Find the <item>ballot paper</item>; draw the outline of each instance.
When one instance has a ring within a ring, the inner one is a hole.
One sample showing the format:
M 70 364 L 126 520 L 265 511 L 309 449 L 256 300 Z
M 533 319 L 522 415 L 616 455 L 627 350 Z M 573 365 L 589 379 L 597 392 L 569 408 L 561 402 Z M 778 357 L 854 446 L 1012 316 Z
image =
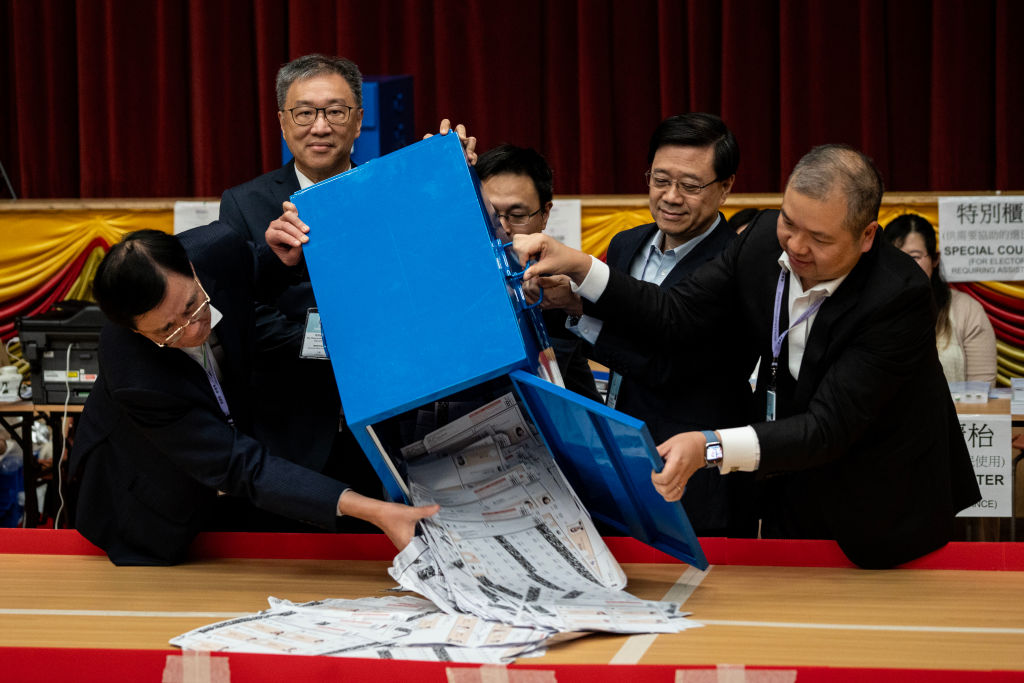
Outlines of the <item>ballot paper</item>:
M 412 596 L 352 599 L 332 599 L 298 604 L 271 597 L 269 609 L 254 615 L 241 617 L 202 627 L 172 639 L 170 643 L 184 649 L 204 651 L 315 655 L 382 659 L 401 659 L 482 663 L 498 663 L 543 650 L 542 646 L 551 634 L 543 629 L 516 628 L 497 622 L 488 622 L 469 615 L 448 615 L 425 599 Z
M 404 448 L 412 504 L 439 503 L 440 513 L 422 522 L 424 532 L 397 556 L 389 572 L 403 588 L 425 595 L 448 614 L 468 613 L 486 620 L 498 620 L 518 627 L 545 628 L 556 632 L 590 630 L 626 633 L 679 631 L 689 624 L 676 618 L 678 604 L 639 600 L 623 591 L 627 579 L 530 421 L 525 418 L 513 393 L 508 393 L 426 435 L 421 442 Z
M 678 603 L 642 600 L 624 591 L 626 576 L 511 391 L 479 407 L 455 401 L 420 411 L 412 420 L 421 436 L 400 449 L 412 501 L 416 505 L 439 503 L 440 512 L 421 522 L 422 531 L 394 560 L 388 571 L 402 589 L 424 596 L 325 600 L 298 604 L 270 597 L 269 610 L 197 629 L 169 641 L 183 649 L 493 663 L 542 653 L 547 642 L 589 632 L 636 633 L 673 633 L 701 625 L 685 618 Z

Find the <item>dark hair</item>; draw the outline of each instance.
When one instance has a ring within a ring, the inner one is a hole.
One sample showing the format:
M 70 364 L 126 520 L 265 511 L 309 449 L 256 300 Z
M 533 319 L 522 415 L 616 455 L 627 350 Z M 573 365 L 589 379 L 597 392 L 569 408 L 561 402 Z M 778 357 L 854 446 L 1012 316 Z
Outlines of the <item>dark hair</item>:
M 362 107 L 362 76 L 356 64 L 347 59 L 339 57 L 331 57 L 321 54 L 310 54 L 295 59 L 279 68 L 276 79 L 276 93 L 278 110 L 283 111 L 290 86 L 295 82 L 323 75 L 337 74 L 344 78 L 351 88 L 356 101 L 355 106 Z
M 135 330 L 135 319 L 156 307 L 164 298 L 166 287 L 166 272 L 175 273 L 191 278 L 193 274 L 192 267 L 184 248 L 177 238 L 164 232 L 153 230 L 139 230 L 125 235 L 121 241 L 113 246 L 97 268 L 93 283 L 93 293 L 102 311 L 113 323 Z
M 713 146 L 715 180 L 723 180 L 735 174 L 738 168 L 740 157 L 738 143 L 721 118 L 710 113 L 686 113 L 672 116 L 664 120 L 656 127 L 649 144 L 648 165 L 652 164 L 656 153 L 662 146 L 706 147 Z
M 928 220 L 917 214 L 909 213 L 898 216 L 885 227 L 883 234 L 887 241 L 896 247 L 901 249 L 910 233 L 916 233 L 922 237 L 929 256 L 932 260 L 931 286 L 939 314 L 936 326 L 936 336 L 942 338 L 948 332 L 950 326 L 948 312 L 948 308 L 951 302 L 951 295 L 950 290 L 940 271 L 935 228 Z
M 475 166 L 476 172 L 481 182 L 494 175 L 505 174 L 526 175 L 532 180 L 543 208 L 553 197 L 553 173 L 545 158 L 533 148 L 518 147 L 510 144 L 502 144 L 480 155 Z
M 752 207 L 747 207 L 736 212 L 733 216 L 729 218 L 728 223 L 729 227 L 735 231 L 749 224 L 760 211 L 760 209 Z
M 870 158 L 850 146 L 841 144 L 828 144 L 815 147 L 797 162 L 787 182 L 787 186 L 806 196 L 824 202 L 835 188 L 844 193 L 847 200 L 847 214 L 844 222 L 847 229 L 856 235 L 877 218 L 884 188 L 881 176 Z

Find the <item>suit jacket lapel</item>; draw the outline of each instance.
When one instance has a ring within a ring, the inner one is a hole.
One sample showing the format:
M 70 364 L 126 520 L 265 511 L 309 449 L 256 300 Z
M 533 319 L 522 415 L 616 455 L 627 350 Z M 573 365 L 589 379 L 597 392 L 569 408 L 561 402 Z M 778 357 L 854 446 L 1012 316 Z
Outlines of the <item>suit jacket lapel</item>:
M 275 198 L 280 200 L 279 203 L 289 199 L 291 195 L 300 189 L 299 181 L 295 169 L 294 158 L 291 161 L 278 169 L 273 173 L 274 189 Z
M 719 222 L 712 232 L 678 263 L 666 277 L 661 286 L 664 290 L 675 285 L 701 266 L 719 254 L 734 235 L 723 216 L 719 213 Z
M 638 229 L 632 230 L 627 233 L 623 233 L 623 238 L 626 242 L 619 254 L 620 259 L 615 259 L 616 262 L 608 262 L 611 266 L 628 273 L 633 262 L 643 247 L 647 245 L 657 230 L 657 225 L 652 223 Z
M 857 304 L 875 249 L 862 257 L 846 279 L 819 309 L 810 332 L 804 352 L 795 397 L 797 405 L 806 405 L 821 379 L 821 368 L 825 367 L 825 357 L 845 333 L 843 329 L 843 322 L 848 319 L 848 314 Z

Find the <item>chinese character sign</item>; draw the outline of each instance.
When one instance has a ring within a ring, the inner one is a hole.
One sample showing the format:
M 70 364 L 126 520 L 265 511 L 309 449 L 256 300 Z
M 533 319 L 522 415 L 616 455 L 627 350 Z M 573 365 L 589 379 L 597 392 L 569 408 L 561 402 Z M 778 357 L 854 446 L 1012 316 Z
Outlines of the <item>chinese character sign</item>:
M 968 447 L 975 474 L 981 490 L 982 501 L 959 513 L 958 517 L 1011 517 L 1012 496 L 1011 415 L 960 415 L 959 417 L 962 432 Z
M 1024 280 L 1024 196 L 987 197 L 944 197 L 939 199 L 939 237 L 940 263 L 943 274 L 949 282 Z

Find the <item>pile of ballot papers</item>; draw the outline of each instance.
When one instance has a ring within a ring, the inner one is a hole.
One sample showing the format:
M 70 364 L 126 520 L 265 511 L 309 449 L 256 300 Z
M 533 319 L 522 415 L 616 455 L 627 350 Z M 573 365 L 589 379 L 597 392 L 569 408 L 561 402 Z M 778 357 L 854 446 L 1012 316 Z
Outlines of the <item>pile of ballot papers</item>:
M 555 634 L 594 632 L 630 633 L 675 632 L 700 625 L 685 618 L 677 603 L 642 600 L 625 592 L 626 576 L 511 392 L 440 426 L 401 449 L 413 504 L 440 503 L 440 513 L 422 522 L 423 531 L 394 560 L 389 573 L 404 590 L 419 593 L 429 601 L 411 597 L 352 600 L 327 600 L 299 605 L 271 598 L 271 610 L 198 629 L 172 640 L 172 644 L 196 650 L 270 652 L 482 662 L 506 661 L 543 648 Z

